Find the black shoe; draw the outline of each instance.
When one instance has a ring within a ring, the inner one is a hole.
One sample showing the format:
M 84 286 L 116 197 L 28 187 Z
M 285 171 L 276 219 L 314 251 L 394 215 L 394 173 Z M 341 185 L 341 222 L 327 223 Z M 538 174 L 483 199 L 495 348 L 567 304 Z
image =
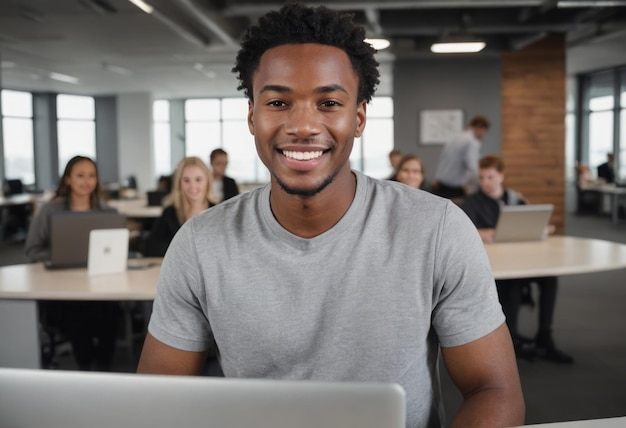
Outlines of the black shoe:
M 535 355 L 535 348 L 534 341 L 530 339 L 518 336 L 513 339 L 513 344 L 515 353 L 517 358 L 527 360 L 533 362 Z
M 562 364 L 573 364 L 574 362 L 573 357 L 558 349 L 554 343 L 551 337 L 545 338 L 540 338 L 538 337 L 535 342 L 535 354 L 539 357 L 552 362 Z

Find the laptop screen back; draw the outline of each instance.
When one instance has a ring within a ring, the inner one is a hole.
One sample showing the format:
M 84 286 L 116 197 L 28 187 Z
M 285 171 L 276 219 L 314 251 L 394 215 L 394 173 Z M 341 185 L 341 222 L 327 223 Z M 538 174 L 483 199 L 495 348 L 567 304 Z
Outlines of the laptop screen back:
M 54 268 L 86 267 L 88 260 L 89 239 L 90 231 L 96 229 L 113 229 L 126 227 L 126 218 L 113 210 L 108 211 L 88 211 L 82 212 L 66 211 L 53 214 L 50 218 L 50 259 L 45 267 Z
M 554 206 L 551 204 L 530 204 L 524 205 L 505 206 L 501 207 L 496 228 L 494 242 L 512 242 L 535 241 L 542 240 L 545 236 L 545 229 L 549 222 Z
M 117 428 L 122 427 L 145 428 L 197 428 L 201 427 L 222 428 L 405 428 L 405 398 L 403 389 L 397 384 L 375 383 L 337 383 L 325 382 L 197 377 L 14 369 L 0 369 L 0 413 L 3 424 L 10 427 Z

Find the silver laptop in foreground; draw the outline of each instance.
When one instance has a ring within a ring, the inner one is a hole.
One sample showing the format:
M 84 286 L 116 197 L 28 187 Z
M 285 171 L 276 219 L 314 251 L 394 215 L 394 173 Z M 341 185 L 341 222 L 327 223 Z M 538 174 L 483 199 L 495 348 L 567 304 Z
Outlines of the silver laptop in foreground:
M 512 242 L 535 241 L 544 239 L 546 236 L 545 232 L 550 220 L 554 207 L 552 204 L 529 204 L 527 205 L 501 206 L 500 212 L 496 226 L 494 242 Z
M 169 376 L 63 371 L 12 369 L 0 369 L 0 425 L 14 428 L 27 427 L 68 428 L 117 428 L 121 427 L 148 428 L 405 428 L 405 392 L 398 384 L 372 383 L 352 383 Z

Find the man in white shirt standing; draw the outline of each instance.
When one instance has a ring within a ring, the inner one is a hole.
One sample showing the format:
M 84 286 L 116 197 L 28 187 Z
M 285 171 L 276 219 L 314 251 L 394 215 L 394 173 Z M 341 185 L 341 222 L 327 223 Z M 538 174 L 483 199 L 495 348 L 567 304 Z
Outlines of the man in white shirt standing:
M 462 198 L 468 193 L 467 188 L 473 189 L 478 184 L 478 161 L 480 157 L 481 140 L 491 126 L 489 120 L 483 116 L 476 116 L 470 122 L 466 130 L 446 144 L 439 161 L 435 176 L 435 182 L 433 186 L 433 192 L 440 196 L 452 199 Z

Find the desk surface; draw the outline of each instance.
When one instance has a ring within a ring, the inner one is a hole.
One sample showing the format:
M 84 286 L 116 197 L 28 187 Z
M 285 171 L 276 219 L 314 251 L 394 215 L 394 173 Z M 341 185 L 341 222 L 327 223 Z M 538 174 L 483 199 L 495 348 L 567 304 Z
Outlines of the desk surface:
M 160 269 L 161 258 L 130 260 L 128 263 L 144 265 L 152 263 L 157 265 L 146 269 L 136 270 L 131 269 L 123 273 L 88 277 L 86 269 L 48 270 L 41 264 L 28 264 L 0 267 L 0 299 L 23 299 L 44 300 L 48 299 L 71 300 L 154 300 Z M 486 245 L 495 279 L 502 279 L 585 273 L 626 268 L 626 245 L 607 241 L 583 238 L 555 236 L 543 241 L 519 243 L 499 243 Z
M 622 194 L 626 194 L 626 187 L 617 186 L 615 183 L 593 182 L 589 183 L 584 183 L 580 184 L 580 190 L 591 190 L 606 193 L 622 195 Z
M 0 196 L 0 206 L 24 205 L 37 203 L 42 197 L 39 195 L 35 195 L 23 193 L 24 194 L 17 194 L 9 196 Z
M 161 216 L 163 210 L 163 206 L 147 206 L 147 199 L 143 198 L 138 198 L 136 199 L 129 199 L 111 200 L 107 201 L 108 205 L 116 209 L 121 214 L 131 218 L 157 218 Z
M 571 274 L 576 274 L 626 268 L 626 245 L 603 240 L 560 236 L 554 236 L 542 241 L 511 243 L 495 243 L 485 245 L 491 264 L 495 279 L 506 279 L 545 276 L 557 276 Z
M 618 417 L 614 418 L 609 418 L 589 420 L 583 420 L 553 423 L 527 425 L 528 427 L 545 428 L 616 428 L 621 428 L 626 427 L 626 417 Z
M 162 258 L 147 258 L 145 259 L 129 260 L 129 266 L 141 266 L 152 265 L 152 267 L 140 269 L 130 269 L 122 273 L 93 276 L 88 276 L 87 269 L 69 269 L 49 270 L 44 267 L 42 263 L 7 266 L 0 268 L 0 299 L 66 300 L 154 300 L 156 293 L 156 288 Z

